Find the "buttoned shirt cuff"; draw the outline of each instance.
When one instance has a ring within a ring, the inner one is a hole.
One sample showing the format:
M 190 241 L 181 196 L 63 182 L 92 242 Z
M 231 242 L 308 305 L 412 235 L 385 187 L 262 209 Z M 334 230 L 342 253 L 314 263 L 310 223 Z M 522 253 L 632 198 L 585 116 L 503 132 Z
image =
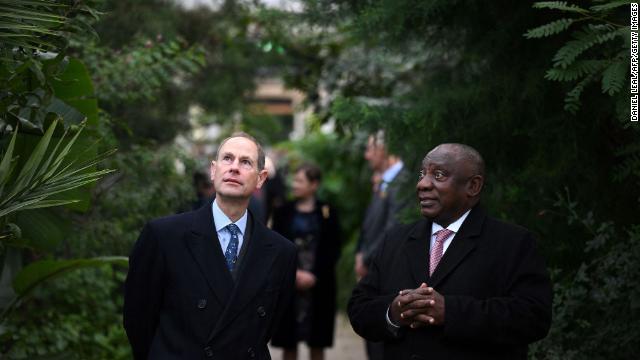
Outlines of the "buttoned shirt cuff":
M 387 328 L 391 333 L 394 337 L 398 337 L 400 334 L 401 326 L 400 326 L 396 324 L 391 320 L 389 312 L 390 312 L 390 305 L 387 309 L 386 316 Z

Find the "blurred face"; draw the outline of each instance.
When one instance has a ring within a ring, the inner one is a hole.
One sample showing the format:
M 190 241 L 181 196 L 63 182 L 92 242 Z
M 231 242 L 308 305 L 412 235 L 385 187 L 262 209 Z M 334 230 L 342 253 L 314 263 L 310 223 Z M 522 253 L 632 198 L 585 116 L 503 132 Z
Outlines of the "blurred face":
M 455 150 L 442 144 L 429 152 L 423 161 L 422 168 L 416 189 L 422 215 L 445 227 L 456 220 L 475 204 L 474 197 L 478 195 L 483 181 L 481 176 L 473 174 L 472 164 L 458 157 Z
M 261 187 L 267 176 L 267 170 L 258 171 L 257 165 L 258 151 L 256 144 L 247 138 L 239 137 L 229 139 L 222 147 L 221 146 L 217 159 L 211 163 L 211 178 L 214 184 L 217 196 L 222 199 L 235 199 L 248 200 L 254 190 Z
M 296 199 L 303 199 L 308 198 L 315 195 L 318 188 L 318 182 L 313 182 L 308 179 L 304 171 L 297 171 L 294 176 L 292 184 L 292 193 Z
M 370 135 L 367 145 L 364 156 L 369 163 L 372 170 L 377 171 L 384 171 L 384 165 L 387 155 L 387 153 L 384 145 L 376 142 L 374 137 Z

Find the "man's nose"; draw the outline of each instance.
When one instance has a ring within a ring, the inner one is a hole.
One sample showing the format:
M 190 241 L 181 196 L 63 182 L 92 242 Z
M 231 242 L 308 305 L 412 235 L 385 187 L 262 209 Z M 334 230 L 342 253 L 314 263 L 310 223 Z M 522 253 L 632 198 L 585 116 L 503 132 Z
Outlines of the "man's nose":
M 433 184 L 429 176 L 424 176 L 417 182 L 416 187 L 416 189 L 420 190 L 427 189 L 431 189 L 433 186 Z
M 230 165 L 230 169 L 238 171 L 240 167 L 238 158 L 237 160 L 232 161 Z

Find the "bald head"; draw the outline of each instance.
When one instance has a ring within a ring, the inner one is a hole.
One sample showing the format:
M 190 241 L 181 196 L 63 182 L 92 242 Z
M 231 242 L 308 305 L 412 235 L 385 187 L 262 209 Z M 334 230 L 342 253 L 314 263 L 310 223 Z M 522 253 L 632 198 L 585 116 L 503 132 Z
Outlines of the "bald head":
M 426 155 L 423 161 L 423 164 L 429 157 L 446 157 L 447 159 L 459 164 L 463 164 L 470 172 L 467 176 L 479 175 L 483 177 L 485 176 L 485 164 L 483 159 L 479 152 L 469 145 L 457 143 L 445 143 L 437 146 Z

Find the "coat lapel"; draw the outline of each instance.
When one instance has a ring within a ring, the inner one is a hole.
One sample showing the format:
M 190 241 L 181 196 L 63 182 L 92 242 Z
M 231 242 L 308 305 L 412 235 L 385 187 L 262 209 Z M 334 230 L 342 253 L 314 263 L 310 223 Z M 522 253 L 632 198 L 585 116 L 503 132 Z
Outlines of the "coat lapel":
M 461 261 L 471 252 L 475 249 L 476 243 L 475 238 L 480 235 L 486 217 L 486 213 L 483 208 L 478 205 L 472 209 L 470 213 L 441 259 L 430 279 L 429 286 L 435 287 L 445 279 L 448 274 L 456 268 Z
M 428 262 L 429 260 L 431 224 L 431 221 L 424 219 L 418 222 L 411 232 L 407 241 L 406 241 L 404 250 L 411 270 L 412 275 L 417 284 L 426 283 L 429 266 Z
M 204 206 L 195 212 L 195 217 L 192 226 L 191 233 L 186 240 L 186 245 L 191 255 L 194 259 L 205 278 L 210 288 L 217 298 L 221 305 L 226 305 L 233 290 L 233 280 L 230 273 L 227 268 L 226 264 L 215 229 L 210 201 L 209 206 Z
M 253 229 L 246 253 L 237 277 L 237 283 L 219 322 L 216 325 L 209 337 L 209 342 L 236 317 L 258 293 L 263 287 L 277 254 L 275 245 L 271 237 L 268 233 L 269 230 L 259 221 L 255 221 L 253 216 L 250 216 Z

